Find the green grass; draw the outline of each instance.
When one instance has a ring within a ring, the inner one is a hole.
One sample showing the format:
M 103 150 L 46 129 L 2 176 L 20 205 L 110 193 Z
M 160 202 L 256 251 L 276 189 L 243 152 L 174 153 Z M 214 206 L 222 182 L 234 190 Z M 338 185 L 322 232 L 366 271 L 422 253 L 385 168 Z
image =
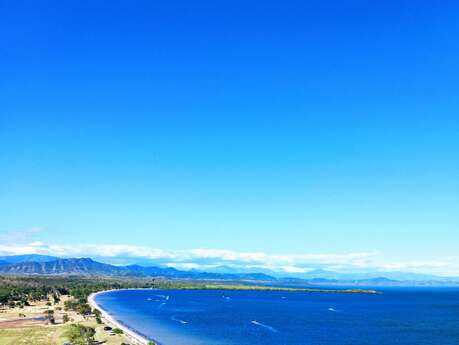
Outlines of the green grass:
M 33 326 L 25 328 L 20 328 L 0 329 L 0 345 L 61 345 L 69 340 L 64 336 L 66 325 L 60 326 Z M 130 343 L 121 335 L 110 336 L 107 332 L 103 330 L 103 325 L 98 325 L 93 320 L 80 323 L 86 326 L 90 326 L 96 328 L 96 332 L 95 339 L 104 343 L 104 345 L 119 345 L 123 342 Z
M 31 344 L 36 345 L 55 345 L 63 343 L 62 339 L 63 327 L 36 327 L 24 328 L 0 329 L 0 345 L 29 345 Z

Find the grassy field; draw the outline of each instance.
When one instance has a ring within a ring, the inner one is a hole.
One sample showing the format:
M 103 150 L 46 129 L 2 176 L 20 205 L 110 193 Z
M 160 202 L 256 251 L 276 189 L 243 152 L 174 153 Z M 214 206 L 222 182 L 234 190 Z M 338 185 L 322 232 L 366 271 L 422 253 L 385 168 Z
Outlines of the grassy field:
M 64 337 L 66 325 L 60 325 L 58 326 L 35 326 L 23 328 L 18 328 L 0 329 L 0 345 L 20 345 L 24 344 L 31 345 L 61 345 L 69 340 Z M 129 343 L 123 336 L 119 335 L 111 336 L 103 330 L 103 325 L 98 325 L 93 321 L 89 321 L 80 323 L 86 326 L 90 326 L 96 328 L 96 332 L 95 339 L 102 342 L 106 345 L 119 345 L 123 342 Z
M 0 329 L 0 345 L 19 345 L 23 344 L 44 345 L 62 345 L 65 341 L 64 337 L 62 336 L 64 327 L 60 326 L 52 327 L 35 326 L 28 328 L 22 328 Z

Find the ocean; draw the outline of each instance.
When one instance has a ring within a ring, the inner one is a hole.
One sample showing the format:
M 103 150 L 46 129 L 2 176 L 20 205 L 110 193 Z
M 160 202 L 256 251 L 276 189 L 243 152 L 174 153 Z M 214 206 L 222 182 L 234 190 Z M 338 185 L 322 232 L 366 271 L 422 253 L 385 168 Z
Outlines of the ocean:
M 459 288 L 378 288 L 383 294 L 315 293 L 293 292 L 194 290 L 126 290 L 109 292 L 97 295 L 96 302 L 115 319 L 142 335 L 155 340 L 162 345 L 332 345 L 459 345 Z

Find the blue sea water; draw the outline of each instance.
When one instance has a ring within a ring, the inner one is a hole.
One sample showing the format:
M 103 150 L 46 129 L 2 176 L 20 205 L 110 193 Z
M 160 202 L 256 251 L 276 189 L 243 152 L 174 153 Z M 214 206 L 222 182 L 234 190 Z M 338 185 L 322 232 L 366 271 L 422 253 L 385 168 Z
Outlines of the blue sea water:
M 361 294 L 245 291 L 177 290 L 126 290 L 109 292 L 96 296 L 96 302 L 107 312 L 125 325 L 141 334 L 157 341 L 163 345 L 283 345 L 371 345 L 455 345 L 459 344 L 459 289 L 449 288 L 425 288 L 401 289 L 384 289 L 382 295 Z

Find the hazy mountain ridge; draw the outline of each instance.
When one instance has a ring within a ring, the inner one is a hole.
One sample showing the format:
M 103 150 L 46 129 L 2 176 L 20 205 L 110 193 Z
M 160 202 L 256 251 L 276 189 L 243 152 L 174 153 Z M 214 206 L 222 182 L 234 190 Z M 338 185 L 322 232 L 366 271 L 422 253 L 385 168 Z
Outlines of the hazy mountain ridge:
M 182 278 L 183 279 L 210 279 L 233 280 L 261 280 L 272 281 L 277 280 L 273 277 L 262 274 L 224 274 L 201 272 L 180 271 L 173 268 L 151 267 L 145 267 L 137 265 L 121 266 L 116 266 L 95 261 L 89 258 L 72 258 L 68 259 L 59 259 L 52 261 L 39 262 L 31 261 L 4 264 L 0 266 L 0 273 L 12 275 L 58 275 L 71 274 L 94 275 L 119 276 L 154 277 Z
M 280 273 L 264 269 L 257 272 L 255 268 L 240 271 L 234 267 L 218 266 L 208 271 L 192 270 L 180 270 L 170 267 L 131 265 L 116 266 L 111 264 L 99 262 L 89 258 L 58 258 L 50 256 L 43 256 L 35 255 L 4 256 L 0 258 L 0 274 L 9 275 L 82 275 L 116 276 L 137 277 L 162 277 L 174 279 L 219 280 L 249 280 L 274 283 L 283 283 L 295 285 L 331 285 L 364 286 L 410 286 L 459 285 L 459 277 L 440 277 L 411 273 L 398 272 L 380 273 L 341 273 L 319 269 L 295 275 L 286 273 Z
M 297 273 L 279 272 L 271 270 L 265 268 L 261 269 L 252 268 L 246 269 L 242 268 L 239 272 L 242 273 L 248 273 L 256 271 L 269 275 L 282 280 L 318 281 L 321 280 L 330 282 L 337 281 L 345 281 L 349 282 L 362 281 L 371 281 L 386 280 L 395 282 L 398 281 L 415 281 L 424 282 L 428 281 L 451 282 L 459 282 L 459 277 L 446 277 L 424 274 L 408 272 L 370 272 L 344 273 L 320 269 L 315 269 L 310 271 Z M 239 268 L 224 266 L 216 266 L 216 267 L 205 270 L 209 272 L 230 273 L 238 272 Z

